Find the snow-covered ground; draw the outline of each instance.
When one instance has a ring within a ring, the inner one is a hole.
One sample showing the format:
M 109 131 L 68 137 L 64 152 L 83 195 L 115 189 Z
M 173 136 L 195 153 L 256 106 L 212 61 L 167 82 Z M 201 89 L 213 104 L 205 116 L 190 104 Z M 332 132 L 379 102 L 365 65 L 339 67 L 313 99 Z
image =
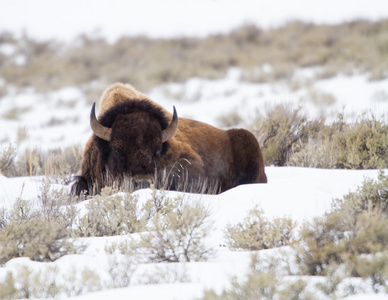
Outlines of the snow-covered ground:
M 281 25 L 290 20 L 301 20 L 322 23 L 338 23 L 359 18 L 374 20 L 388 17 L 388 0 L 333 1 L 235 0 L 137 0 L 129 1 L 107 0 L 61 1 L 39 0 L 1 0 L 0 5 L 0 31 L 9 31 L 19 34 L 25 32 L 33 38 L 71 41 L 81 33 L 90 33 L 105 37 L 112 42 L 121 36 L 145 34 L 152 37 L 199 36 L 228 31 L 246 23 L 252 23 L 266 28 Z M 128 299 L 191 299 L 201 296 L 204 288 L 213 288 L 219 291 L 228 286 L 232 275 L 242 279 L 248 268 L 250 252 L 234 252 L 220 245 L 225 244 L 223 233 L 226 224 L 240 222 L 248 210 L 259 204 L 267 217 L 288 216 L 299 222 L 323 215 L 330 207 L 331 201 L 356 188 L 366 177 L 377 178 L 378 170 L 358 171 L 267 167 L 266 171 L 269 181 L 268 185 L 252 185 L 240 186 L 220 195 L 191 195 L 194 200 L 199 198 L 211 208 L 215 228 L 211 233 L 211 242 L 217 251 L 216 256 L 207 262 L 192 262 L 184 264 L 161 266 L 167 268 L 183 268 L 190 282 L 147 285 L 141 284 L 141 273 L 155 271 L 160 265 L 142 265 L 137 269 L 130 287 L 103 291 L 82 296 L 81 299 Z M 344 113 L 346 118 L 354 121 L 359 114 L 372 112 L 377 118 L 388 111 L 388 80 L 369 82 L 366 75 L 344 76 L 315 81 L 309 88 L 316 92 L 332 95 L 335 100 L 332 104 L 313 102 L 307 89 L 293 91 L 286 83 L 256 84 L 241 82 L 239 69 L 231 69 L 225 78 L 217 80 L 193 78 L 184 83 L 172 83 L 154 88 L 148 95 L 169 110 L 175 105 L 180 116 L 193 118 L 218 126 L 220 116 L 237 111 L 243 120 L 242 126 L 247 125 L 259 115 L 265 115 L 275 104 L 284 104 L 296 107 L 300 104 L 311 117 L 325 115 L 330 121 L 339 113 Z M 14 91 L 10 87 L 8 94 L 0 98 L 0 149 L 16 142 L 18 129 L 26 128 L 29 137 L 20 144 L 20 148 L 37 147 L 43 150 L 74 145 L 82 145 L 91 133 L 89 126 L 90 105 L 79 88 L 69 87 L 43 95 L 35 93 L 32 89 L 21 94 Z M 80 269 L 87 267 L 106 277 L 108 258 L 104 250 L 106 244 L 126 237 L 104 237 L 85 239 L 89 246 L 82 255 L 68 255 L 52 263 L 37 263 L 25 258 L 13 259 L 0 269 L 0 281 L 8 271 L 17 271 L 23 264 L 37 271 L 54 265 L 58 267 L 58 276 L 69 273 L 72 267 Z M 10 207 L 17 197 L 35 202 L 40 192 L 41 178 L 7 178 L 0 175 L 0 207 Z M 349 299 L 388 299 L 388 295 L 375 295 L 366 289 L 367 294 L 349 297 Z M 315 70 L 300 70 L 295 79 L 302 81 L 313 74 Z M 149 189 L 135 192 L 144 200 L 151 196 Z M 17 112 L 15 120 L 2 117 L 12 111 Z
M 354 190 L 362 183 L 365 178 L 377 178 L 378 170 L 323 170 L 304 168 L 289 168 L 267 167 L 266 171 L 270 182 L 265 185 L 256 184 L 240 186 L 218 195 L 184 195 L 184 197 L 190 197 L 190 201 L 199 201 L 211 210 L 211 219 L 214 223 L 214 229 L 209 235 L 208 243 L 216 250 L 216 255 L 207 262 L 195 262 L 175 264 L 140 264 L 133 275 L 130 286 L 126 288 L 112 289 L 80 296 L 79 299 L 126 299 L 130 298 L 145 299 L 191 299 L 201 296 L 204 289 L 214 289 L 219 292 L 228 287 L 232 276 L 243 279 L 248 270 L 251 252 L 241 251 L 233 251 L 224 246 L 225 242 L 224 231 L 227 224 L 235 224 L 242 221 L 248 211 L 258 205 L 263 209 L 267 218 L 288 216 L 300 224 L 322 215 L 329 210 L 332 200 Z M 55 265 L 58 269 L 57 277 L 64 276 L 74 268 L 81 270 L 86 267 L 92 270 L 102 278 L 106 278 L 109 260 L 109 256 L 105 252 L 105 246 L 114 242 L 126 240 L 125 236 L 90 238 L 82 239 L 88 246 L 85 252 L 79 255 L 67 255 L 52 263 L 37 263 L 25 258 L 13 259 L 0 268 L 0 280 L 4 277 L 7 271 L 17 272 L 23 266 L 27 266 L 34 272 L 43 271 Z M 9 207 L 17 196 L 34 202 L 40 192 L 41 180 L 37 178 L 6 178 L 0 175 L 0 205 Z M 189 282 L 171 282 L 159 284 L 145 285 L 142 280 L 144 274 L 156 274 L 160 270 L 183 273 Z M 348 298 L 351 299 L 388 299 L 388 295 L 372 295 L 368 281 L 357 283 L 369 293 L 363 298 Z M 151 190 L 141 190 L 136 192 L 140 199 L 146 200 L 151 198 Z M 275 255 L 280 249 L 259 251 L 266 255 L 270 254 Z M 170 192 L 169 196 L 173 198 L 181 193 Z M 282 251 L 288 251 L 286 246 Z

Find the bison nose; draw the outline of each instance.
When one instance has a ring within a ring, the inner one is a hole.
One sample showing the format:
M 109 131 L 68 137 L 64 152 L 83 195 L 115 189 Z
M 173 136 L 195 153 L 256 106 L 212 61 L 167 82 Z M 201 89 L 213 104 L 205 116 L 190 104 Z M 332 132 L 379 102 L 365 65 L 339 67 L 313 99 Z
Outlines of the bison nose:
M 150 187 L 151 183 L 151 181 L 149 180 L 135 180 L 135 188 L 138 189 L 145 189 Z

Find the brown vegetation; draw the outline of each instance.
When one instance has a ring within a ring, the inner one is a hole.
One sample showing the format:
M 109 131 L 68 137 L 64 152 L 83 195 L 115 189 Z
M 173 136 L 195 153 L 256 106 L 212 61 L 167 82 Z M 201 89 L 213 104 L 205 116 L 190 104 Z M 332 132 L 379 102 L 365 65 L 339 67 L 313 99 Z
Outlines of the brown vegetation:
M 81 36 L 71 45 L 66 45 L 53 41 L 38 42 L 25 35 L 20 41 L 10 34 L 4 33 L 0 34 L 0 43 L 9 43 L 16 47 L 15 53 L 10 57 L 0 54 L 0 77 L 4 78 L 8 84 L 12 84 L 20 88 L 32 86 L 39 91 L 46 91 L 69 85 L 82 87 L 92 100 L 97 98 L 105 86 L 113 82 L 129 82 L 140 89 L 145 91 L 158 84 L 171 81 L 180 82 L 194 76 L 209 78 L 221 78 L 231 66 L 244 69 L 244 80 L 258 82 L 289 79 L 297 68 L 321 66 L 319 77 L 324 78 L 333 76 L 339 73 L 369 73 L 371 81 L 387 78 L 388 74 L 387 43 L 388 20 L 373 22 L 360 20 L 336 25 L 315 25 L 310 23 L 294 22 L 278 28 L 263 30 L 252 25 L 246 25 L 227 34 L 213 35 L 203 39 L 193 38 L 151 39 L 143 36 L 122 38 L 111 44 L 102 38 L 91 38 L 87 36 Z M 264 64 L 269 64 L 272 68 L 272 72 L 261 72 Z M 16 56 L 25 57 L 25 64 L 17 64 Z M 100 83 L 100 89 L 94 87 L 96 83 Z

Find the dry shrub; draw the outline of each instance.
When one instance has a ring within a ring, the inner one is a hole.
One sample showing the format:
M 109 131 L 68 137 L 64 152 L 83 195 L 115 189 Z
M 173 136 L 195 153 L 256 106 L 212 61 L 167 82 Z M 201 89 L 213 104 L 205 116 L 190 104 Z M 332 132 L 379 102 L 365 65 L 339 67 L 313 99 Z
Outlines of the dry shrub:
M 36 261 L 53 261 L 67 254 L 76 252 L 76 249 L 73 244 L 65 239 L 67 236 L 67 232 L 58 224 L 53 221 L 46 221 L 39 219 L 31 219 L 25 222 L 19 223 L 12 221 L 0 232 L 0 263 L 2 264 L 15 257 L 22 257 L 26 256 Z
M 44 175 L 49 176 L 53 178 L 58 182 L 65 182 L 69 180 L 71 174 L 75 174 L 79 171 L 82 159 L 82 151 L 81 147 L 74 146 L 70 146 L 63 149 L 59 149 L 51 151 L 48 153 L 46 161 L 44 163 Z
M 138 247 L 144 249 L 149 260 L 153 262 L 177 262 L 204 261 L 213 255 L 213 249 L 205 244 L 205 240 L 209 233 L 213 223 L 209 220 L 210 214 L 209 210 L 198 202 L 184 200 L 181 196 L 174 199 L 167 198 L 163 200 L 163 208 L 154 210 L 148 222 L 148 228 L 149 232 L 142 234 Z
M 4 281 L 0 283 L 0 299 L 16 299 L 39 298 L 55 298 L 59 296 L 62 287 L 58 283 L 56 274 L 58 271 L 56 267 L 48 267 L 45 272 L 35 272 L 26 266 L 20 266 L 16 272 L 8 272 Z
M 355 264 L 355 272 L 360 276 L 364 278 L 369 278 L 371 282 L 372 288 L 375 293 L 384 292 L 388 291 L 388 251 L 381 253 L 377 253 L 367 256 L 361 256 L 356 259 Z
M 184 265 L 178 263 L 174 264 L 173 262 L 169 264 L 164 264 L 158 265 L 152 269 L 152 272 L 146 271 L 140 275 L 140 278 L 137 284 L 169 284 L 190 282 L 190 277 Z
M 18 292 L 15 286 L 15 279 L 12 273 L 13 272 L 7 272 L 7 273 L 3 281 L 0 282 L 0 299 L 16 299 L 17 292 Z
M 43 175 L 44 173 L 44 162 L 48 156 L 39 149 L 35 147 L 35 148 L 31 149 L 31 148 L 27 149 L 21 156 L 17 163 L 17 174 L 20 176 L 34 176 Z
M 296 257 L 299 264 L 301 273 L 313 275 L 325 275 L 329 269 L 330 265 L 335 264 L 339 265 L 344 264 L 353 276 L 361 276 L 357 272 L 357 260 L 360 255 L 373 254 L 383 252 L 388 250 L 388 221 L 386 213 L 386 192 L 387 178 L 381 173 L 378 182 L 368 180 L 364 182 L 358 193 L 350 193 L 341 200 L 335 200 L 333 203 L 333 210 L 323 217 L 314 219 L 312 222 L 303 224 L 300 233 L 300 240 L 292 246 L 298 251 Z
M 298 252 L 297 259 L 301 267 L 301 271 L 306 274 L 315 275 L 325 275 L 328 267 L 332 263 L 341 264 L 345 262 L 355 276 L 353 264 L 358 255 L 365 254 L 375 253 L 387 250 L 388 246 L 388 220 L 379 214 L 375 213 L 365 212 L 359 214 L 355 216 L 344 212 L 340 214 L 331 214 L 324 218 L 316 219 L 311 224 L 304 224 L 300 232 L 301 238 L 300 242 L 294 246 Z M 346 224 L 346 221 L 351 222 L 351 224 Z
M 338 115 L 337 120 L 329 124 L 325 124 L 324 120 L 309 120 L 302 112 L 301 108 L 293 109 L 281 105 L 276 107 L 256 125 L 256 129 L 264 158 L 267 165 L 312 167 L 325 168 L 364 169 L 375 169 L 388 167 L 388 125 L 372 116 L 368 118 L 364 116 L 353 123 L 345 122 L 342 115 Z
M 334 135 L 334 139 L 339 149 L 339 155 L 337 163 L 338 167 L 342 168 L 357 169 L 383 168 L 388 166 L 388 126 L 381 121 L 376 120 L 373 115 L 371 119 L 362 119 L 353 124 L 344 124 L 344 129 Z
M 228 246 L 234 248 L 252 250 L 259 250 L 280 247 L 290 244 L 293 238 L 293 231 L 297 224 L 292 219 L 284 217 L 282 218 L 275 218 L 272 220 L 267 219 L 264 215 L 264 211 L 257 206 L 248 212 L 243 222 L 238 223 L 235 225 L 227 225 L 225 232 Z
M 71 146 L 63 149 L 52 150 L 48 152 L 45 152 L 37 148 L 28 149 L 22 154 L 20 159 L 16 162 L 17 168 L 16 176 L 37 176 L 41 175 L 50 176 L 58 182 L 65 182 L 69 180 L 70 175 L 78 172 L 82 157 L 82 152 L 81 147 Z
M 289 282 L 282 277 L 277 271 L 276 266 L 278 262 L 274 257 L 264 258 L 257 254 L 251 256 L 251 261 L 248 272 L 243 280 L 235 277 L 232 278 L 230 284 L 230 288 L 222 290 L 221 293 L 217 293 L 213 290 L 205 290 L 202 299 L 205 300 L 228 300 L 251 299 L 257 299 L 270 300 L 274 299 L 285 300 L 293 299 L 298 300 L 312 300 L 317 299 L 316 293 L 310 292 L 307 286 L 307 282 L 302 279 L 297 279 Z
M 308 167 L 313 168 L 336 168 L 337 166 L 338 157 L 339 153 L 335 143 L 330 137 L 315 138 L 309 137 L 305 143 L 299 141 L 293 145 L 291 153 L 286 166 Z
M 120 193 L 109 196 L 112 192 L 111 188 L 104 188 L 102 192 L 101 196 L 97 196 L 93 199 L 90 200 L 86 207 L 88 212 L 82 218 L 75 234 L 79 236 L 111 236 L 115 235 L 128 234 L 145 230 L 145 221 L 138 203 L 138 197 L 135 196 L 128 193 Z
M 25 265 L 22 265 L 14 271 L 9 271 L 4 279 L 0 284 L 0 299 L 8 299 L 49 298 L 54 299 L 61 298 L 65 295 L 69 297 L 77 296 L 89 292 L 94 292 L 102 289 L 102 287 L 99 276 L 95 273 L 87 268 L 81 269 L 72 268 L 70 272 L 64 276 L 58 276 L 58 268 L 55 266 L 50 266 L 41 271 L 34 271 L 29 267 Z
M 344 210 L 354 211 L 356 213 L 360 213 L 364 211 L 373 211 L 377 210 L 383 214 L 388 215 L 388 178 L 384 171 L 380 170 L 378 176 L 377 180 L 366 178 L 361 186 L 357 187 L 356 192 L 349 192 L 348 194 L 344 195 L 342 199 L 335 199 L 332 204 L 333 210 L 335 212 L 340 212 Z
M 0 174 L 2 174 L 5 176 L 11 176 L 16 173 L 15 172 L 15 162 L 14 162 L 17 152 L 17 151 L 16 147 L 15 147 L 10 144 L 8 147 L 3 148 L 0 152 Z
M 28 201 L 20 199 L 16 200 L 10 212 L 4 209 L 0 210 L 0 263 L 2 264 L 15 257 L 27 256 L 36 261 L 53 261 L 67 254 L 71 253 L 82 252 L 84 247 L 81 245 L 76 246 L 73 242 L 68 239 L 71 235 L 72 226 L 74 225 L 78 211 L 68 203 L 69 197 L 61 191 L 51 190 L 48 181 L 45 181 L 42 186 L 37 205 L 34 205 Z
M 110 288 L 119 288 L 128 287 L 131 283 L 132 277 L 136 270 L 137 266 L 136 258 L 128 255 L 123 255 L 119 256 L 115 255 L 109 257 L 108 268 L 108 272 L 110 276 L 110 280 L 105 284 Z
M 79 296 L 83 294 L 95 292 L 103 289 L 103 285 L 100 277 L 98 274 L 86 267 L 80 269 L 75 266 L 73 266 L 68 274 L 66 274 L 62 277 L 65 283 L 61 288 L 61 292 L 65 294 L 69 297 Z
M 310 135 L 315 135 L 323 126 L 323 121 L 308 121 L 306 116 L 302 114 L 302 110 L 300 107 L 296 109 L 291 109 L 283 105 L 278 105 L 268 113 L 268 117 L 261 120 L 257 127 L 257 134 L 259 138 L 259 142 L 262 148 L 262 152 L 267 165 L 285 166 L 291 154 L 293 147 L 298 143 L 307 141 Z

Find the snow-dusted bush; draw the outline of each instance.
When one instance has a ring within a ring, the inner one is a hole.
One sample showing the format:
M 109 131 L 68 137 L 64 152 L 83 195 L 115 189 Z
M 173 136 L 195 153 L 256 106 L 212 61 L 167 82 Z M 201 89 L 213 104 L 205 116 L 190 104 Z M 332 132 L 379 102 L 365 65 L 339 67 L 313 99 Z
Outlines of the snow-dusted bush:
M 350 212 L 339 213 L 333 213 L 321 218 L 317 218 L 310 223 L 305 223 L 300 232 L 300 241 L 294 245 L 297 252 L 297 259 L 302 273 L 313 275 L 325 275 L 327 267 L 332 263 L 342 264 L 344 263 L 350 268 L 352 273 L 356 275 L 354 271 L 354 262 L 357 257 L 362 254 L 366 254 L 375 253 L 388 250 L 388 219 L 380 214 L 367 212 L 363 212 L 359 214 L 353 214 Z
M 179 283 L 190 282 L 190 277 L 186 270 L 186 266 L 182 264 L 178 263 L 171 263 L 167 264 L 160 264 L 152 268 L 152 270 L 148 270 L 139 275 L 139 278 L 137 284 L 158 284 L 169 283 L 167 284 Z
M 220 294 L 213 290 L 205 290 L 202 299 L 205 300 L 230 300 L 253 299 L 274 300 L 272 299 L 287 300 L 293 299 L 298 300 L 313 300 L 317 299 L 316 295 L 307 288 L 307 282 L 302 279 L 295 278 L 297 279 L 291 281 L 285 280 L 276 267 L 278 261 L 272 257 L 263 258 L 257 255 L 252 255 L 251 262 L 248 273 L 244 277 L 244 279 L 233 277 L 230 283 L 230 288 L 223 290 Z
M 350 192 L 339 199 L 335 199 L 332 204 L 333 211 L 340 212 L 346 210 L 350 210 L 359 213 L 365 211 L 376 211 L 381 214 L 388 216 L 388 177 L 382 169 L 378 175 L 378 179 L 376 180 L 370 178 L 366 178 L 362 184 L 362 185 L 357 188 L 355 192 Z
M 363 256 L 358 257 L 355 262 L 355 272 L 360 276 L 364 278 L 369 278 L 371 282 L 374 293 L 383 292 L 388 292 L 388 251 Z
M 227 225 L 225 232 L 228 246 L 232 248 L 252 250 L 259 250 L 266 249 L 288 245 L 293 238 L 293 232 L 297 224 L 291 219 L 286 217 L 280 218 L 274 218 L 272 221 L 265 217 L 263 209 L 256 207 L 249 211 L 243 221 L 233 225 Z
M 324 216 L 302 225 L 300 232 L 300 238 L 298 242 L 293 244 L 293 246 L 297 252 L 296 257 L 302 274 L 319 275 L 325 275 L 331 264 L 345 265 L 351 275 L 356 276 L 363 276 L 357 270 L 359 256 L 380 253 L 388 252 L 388 221 L 386 209 L 386 193 L 387 177 L 381 173 L 377 182 L 370 180 L 366 180 L 356 193 L 349 193 L 342 199 L 333 201 L 333 210 Z
M 212 223 L 210 220 L 210 211 L 199 202 L 188 201 L 182 197 L 178 197 L 173 199 L 167 198 L 163 200 L 163 208 L 155 211 L 149 220 L 147 228 L 149 232 L 142 234 L 138 247 L 143 248 L 146 252 L 148 259 L 153 262 L 178 262 L 201 261 L 207 260 L 213 253 L 213 249 L 207 245 L 205 240 L 212 228 Z
M 102 289 L 101 280 L 97 274 L 87 268 L 79 269 L 74 268 L 67 274 L 63 276 L 58 272 L 58 268 L 54 266 L 50 266 L 40 271 L 35 271 L 26 265 L 18 267 L 14 272 L 9 271 L 6 275 L 3 281 L 0 282 L 0 299 L 13 299 L 42 298 L 60 298 L 65 295 L 69 297 L 76 296 L 89 292 L 94 292 Z
M 70 242 L 65 239 L 67 236 L 67 232 L 58 224 L 53 221 L 47 221 L 40 219 L 31 219 L 26 222 L 20 223 L 13 221 L 0 232 L 0 265 L 15 257 L 29 257 L 33 260 L 40 261 L 53 261 L 67 254 L 76 252 L 75 246 Z
M 110 288 L 116 288 L 127 287 L 131 284 L 132 277 L 137 267 L 137 262 L 135 256 L 125 255 L 110 255 L 108 262 L 108 272 L 110 276 L 110 280 L 105 285 Z
M 63 276 L 64 284 L 60 287 L 60 291 L 70 297 L 78 296 L 90 292 L 95 292 L 100 290 L 104 288 L 104 286 L 99 275 L 92 270 L 86 267 L 82 268 L 78 268 L 75 266 L 73 266 L 68 273 Z
M 68 198 L 63 192 L 50 190 L 50 186 L 47 182 L 42 185 L 38 205 L 34 205 L 29 201 L 17 199 L 10 211 L 3 209 L 0 212 L 0 265 L 15 257 L 27 256 L 33 260 L 42 261 L 53 261 L 67 254 L 82 251 L 83 246 L 75 246 L 74 243 L 67 239 L 71 234 L 71 229 L 76 219 L 77 211 L 73 206 L 67 205 L 63 205 Z
M 79 236 L 111 236 L 115 235 L 128 234 L 145 230 L 146 221 L 143 216 L 144 215 L 138 202 L 138 197 L 135 196 L 128 193 L 118 193 L 108 196 L 107 194 L 112 193 L 111 188 L 106 188 L 102 190 L 102 194 L 97 196 L 90 200 L 86 206 L 87 212 L 82 218 L 75 233 Z
M 8 272 L 3 282 L 0 282 L 0 299 L 16 299 L 39 298 L 54 298 L 59 295 L 61 288 L 57 281 L 57 276 L 55 276 L 58 271 L 57 268 L 53 267 L 47 268 L 46 272 L 35 272 L 26 266 L 22 266 L 15 272 Z

